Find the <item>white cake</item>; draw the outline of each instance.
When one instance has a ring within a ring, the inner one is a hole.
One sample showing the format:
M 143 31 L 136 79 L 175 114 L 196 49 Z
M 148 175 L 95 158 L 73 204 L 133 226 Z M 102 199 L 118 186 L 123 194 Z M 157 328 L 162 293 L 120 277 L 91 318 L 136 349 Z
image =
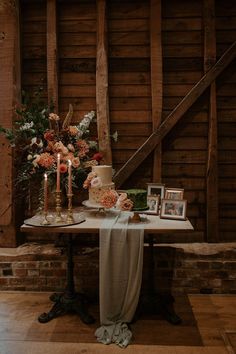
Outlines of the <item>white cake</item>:
M 92 167 L 92 171 L 99 179 L 100 185 L 98 186 L 90 186 L 89 189 L 89 202 L 92 204 L 100 204 L 100 200 L 103 195 L 104 191 L 111 189 L 115 189 L 115 185 L 112 181 L 112 167 L 108 165 L 100 165 L 98 166 L 94 166 Z

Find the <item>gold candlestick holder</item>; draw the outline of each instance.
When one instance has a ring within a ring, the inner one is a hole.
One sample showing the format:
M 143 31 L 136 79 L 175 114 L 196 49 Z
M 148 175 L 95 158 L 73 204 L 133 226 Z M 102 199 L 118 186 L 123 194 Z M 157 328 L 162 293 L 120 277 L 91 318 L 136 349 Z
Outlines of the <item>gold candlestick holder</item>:
M 68 200 L 68 206 L 67 217 L 66 219 L 67 223 L 73 223 L 74 221 L 73 213 L 72 208 L 72 200 L 73 194 L 71 193 L 72 194 L 67 194 Z
M 51 224 L 47 217 L 47 211 L 44 211 L 44 214 L 43 219 L 41 223 L 41 225 L 45 225 L 43 226 L 50 225 Z
M 62 222 L 63 220 L 61 213 L 62 208 L 61 207 L 61 191 L 56 191 L 56 213 L 55 222 L 58 223 Z

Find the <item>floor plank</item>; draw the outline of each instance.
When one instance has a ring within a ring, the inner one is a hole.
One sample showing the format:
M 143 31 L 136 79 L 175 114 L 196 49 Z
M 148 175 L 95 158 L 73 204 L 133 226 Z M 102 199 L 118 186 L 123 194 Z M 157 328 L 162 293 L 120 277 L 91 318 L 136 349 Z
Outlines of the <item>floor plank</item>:
M 235 354 L 236 340 L 236 296 L 218 295 L 191 295 L 176 298 L 175 305 L 176 311 L 182 319 L 182 324 L 177 326 L 171 325 L 159 315 L 143 312 L 131 326 L 133 334 L 133 341 L 125 351 L 129 354 L 153 353 L 158 354 Z M 48 293 L 0 292 L 0 354 L 47 354 L 51 353 L 82 354 L 100 354 L 107 353 L 112 354 L 121 353 L 122 349 L 114 345 L 105 346 L 97 342 L 94 333 L 99 324 L 99 314 L 97 305 L 92 305 L 90 311 L 96 319 L 96 323 L 88 326 L 82 323 L 78 316 L 74 314 L 67 314 L 42 325 L 38 321 L 38 315 L 50 309 L 51 305 Z

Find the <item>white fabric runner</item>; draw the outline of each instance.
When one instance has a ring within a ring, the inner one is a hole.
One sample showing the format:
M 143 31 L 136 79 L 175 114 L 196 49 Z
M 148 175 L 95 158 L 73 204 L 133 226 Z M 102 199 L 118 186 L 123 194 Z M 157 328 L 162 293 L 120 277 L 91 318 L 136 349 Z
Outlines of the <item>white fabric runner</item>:
M 129 218 L 132 213 L 128 212 L 124 212 L 120 214 L 107 215 L 100 230 L 99 278 L 100 312 L 100 318 L 101 326 L 96 330 L 95 335 L 98 341 L 106 344 L 115 343 L 122 347 L 126 347 L 131 339 L 132 333 L 126 324 L 132 321 L 138 303 L 142 278 L 143 256 L 143 247 L 144 229 L 142 224 L 129 224 Z

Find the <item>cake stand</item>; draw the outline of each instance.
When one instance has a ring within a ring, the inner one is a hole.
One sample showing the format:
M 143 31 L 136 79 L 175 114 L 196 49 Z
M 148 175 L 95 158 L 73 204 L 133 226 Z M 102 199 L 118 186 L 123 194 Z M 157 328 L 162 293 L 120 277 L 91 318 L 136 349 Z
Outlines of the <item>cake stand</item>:
M 86 200 L 81 203 L 88 208 L 103 209 L 105 208 L 101 205 L 102 204 L 90 202 L 89 200 Z
M 108 212 L 117 210 L 113 207 L 114 208 L 106 208 L 100 204 L 99 203 L 95 203 L 88 201 L 90 200 L 86 200 L 82 202 L 83 205 L 88 208 L 92 209 L 96 209 L 96 212 L 99 214 L 103 215 L 107 213 Z

